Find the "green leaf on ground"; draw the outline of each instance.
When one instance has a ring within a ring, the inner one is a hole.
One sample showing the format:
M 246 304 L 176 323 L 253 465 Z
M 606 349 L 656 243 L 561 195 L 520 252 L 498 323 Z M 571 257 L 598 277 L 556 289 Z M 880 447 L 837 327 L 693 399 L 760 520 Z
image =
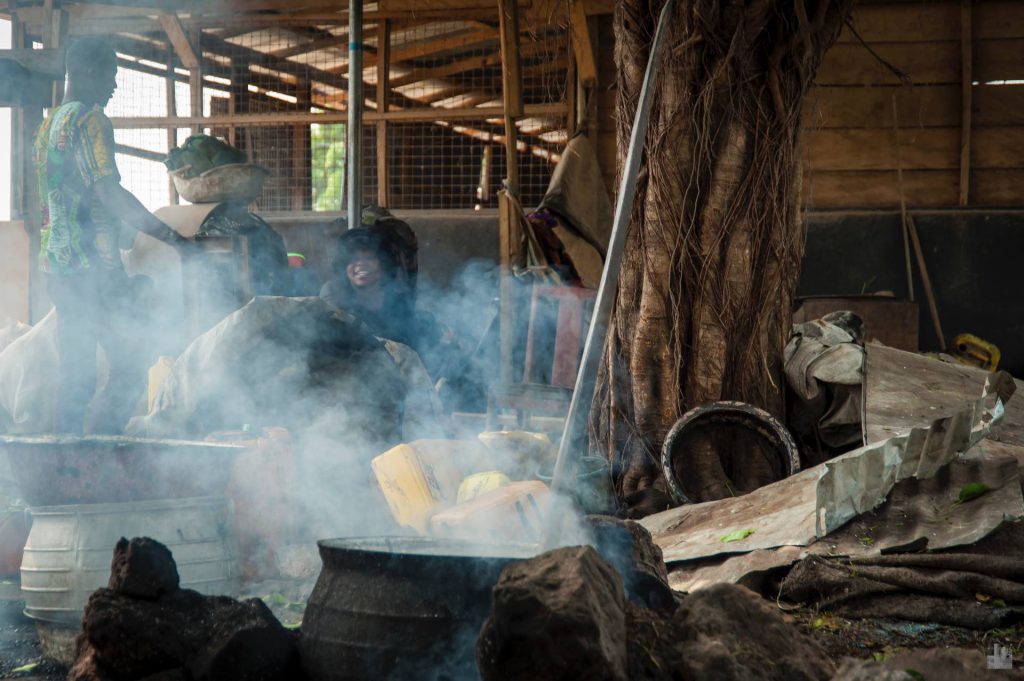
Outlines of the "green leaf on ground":
M 925 676 L 920 672 L 916 670 L 912 669 L 904 669 L 903 672 L 916 681 L 926 681 Z
M 284 595 L 277 593 L 273 593 L 261 598 L 269 606 L 273 606 L 284 607 L 288 605 L 290 601 Z
M 1003 599 L 995 598 L 990 601 L 989 605 L 994 608 L 1003 608 L 1008 607 L 1006 603 Z
M 959 492 L 958 501 L 961 503 L 965 503 L 974 500 L 993 489 L 986 484 L 979 482 L 975 482 L 963 486 Z
M 25 665 L 12 669 L 10 673 L 24 673 L 32 671 L 38 667 L 39 663 L 30 663 Z
M 725 543 L 729 543 L 743 540 L 755 533 L 755 529 L 741 529 L 721 537 L 720 540 Z

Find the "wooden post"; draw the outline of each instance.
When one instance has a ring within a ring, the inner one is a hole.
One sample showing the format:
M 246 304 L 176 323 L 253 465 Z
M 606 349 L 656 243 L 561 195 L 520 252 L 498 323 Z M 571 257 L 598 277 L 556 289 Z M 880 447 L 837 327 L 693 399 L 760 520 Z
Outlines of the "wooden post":
M 312 195 L 310 182 L 306 179 L 311 172 L 311 137 L 309 124 L 302 126 L 292 126 L 292 169 L 291 198 L 292 210 L 299 211 L 309 210 L 311 206 Z M 298 84 L 296 95 L 298 100 L 296 106 L 303 111 L 309 111 L 311 105 L 312 91 L 312 85 L 310 81 L 303 81 Z
M 522 232 L 520 224 L 520 207 L 518 201 L 506 189 L 498 192 L 499 216 L 499 252 L 500 272 L 499 293 L 500 377 L 500 383 L 506 386 L 516 382 L 514 376 L 515 332 L 518 327 L 518 309 L 516 305 L 514 268 L 520 259 Z
M 962 78 L 961 135 L 960 155 L 959 204 L 964 207 L 969 204 L 969 189 L 972 109 L 973 78 L 972 67 L 972 17 L 971 0 L 961 0 L 961 44 Z
M 204 110 L 203 81 L 202 68 L 202 32 L 200 28 L 193 29 L 191 44 L 196 48 L 199 64 L 196 68 L 189 68 L 190 101 L 190 116 L 194 118 L 203 118 Z M 198 134 L 202 132 L 202 126 L 195 123 L 192 127 L 192 134 Z
M 907 227 L 913 247 L 921 278 L 931 319 L 938 341 L 940 351 L 945 352 L 947 347 L 937 308 L 936 300 L 917 230 L 913 217 L 907 215 Z
M 514 198 L 519 199 L 518 146 L 518 131 L 516 122 L 523 114 L 522 82 L 519 49 L 518 7 L 517 0 L 498 0 L 499 11 L 500 46 L 502 61 L 502 73 L 504 116 L 506 143 L 507 188 Z
M 231 62 L 231 68 L 228 109 L 231 116 L 243 113 L 247 113 L 249 108 L 248 104 L 249 96 L 248 87 L 249 71 L 247 62 L 240 58 L 233 58 Z M 228 143 L 240 149 L 241 142 L 235 125 L 230 125 L 228 131 Z M 249 154 L 252 154 L 248 147 L 244 150 Z
M 383 20 L 378 37 L 378 48 L 376 66 L 377 76 L 376 101 L 378 114 L 388 111 L 388 95 L 390 91 L 390 79 L 391 25 L 390 20 Z M 389 180 L 388 175 L 387 142 L 388 128 L 386 119 L 380 119 L 376 125 L 377 188 L 377 204 L 382 207 L 389 207 Z
M 175 54 L 175 48 L 169 39 L 167 45 L 167 74 L 165 80 L 165 89 L 167 100 L 166 109 L 169 118 L 177 117 L 176 90 L 176 81 L 174 77 L 174 69 L 176 61 Z M 168 173 L 168 182 L 170 203 L 177 206 L 180 202 L 179 197 L 172 177 Z M 169 152 L 177 146 L 177 129 L 170 126 L 167 130 L 167 144 Z
M 506 141 L 506 190 L 499 193 L 500 288 L 499 293 L 499 322 L 501 362 L 500 367 L 500 380 L 503 385 L 510 385 L 513 381 L 514 366 L 515 332 L 517 328 L 517 312 L 513 269 L 518 251 L 519 215 L 518 130 L 515 122 L 523 115 L 522 83 L 519 47 L 518 9 L 517 0 L 498 0 L 505 133 Z
M 584 6 L 584 0 L 571 0 L 571 9 L 570 26 L 573 51 L 576 62 L 579 81 L 586 86 L 593 86 L 597 80 L 597 69 L 590 29 Z

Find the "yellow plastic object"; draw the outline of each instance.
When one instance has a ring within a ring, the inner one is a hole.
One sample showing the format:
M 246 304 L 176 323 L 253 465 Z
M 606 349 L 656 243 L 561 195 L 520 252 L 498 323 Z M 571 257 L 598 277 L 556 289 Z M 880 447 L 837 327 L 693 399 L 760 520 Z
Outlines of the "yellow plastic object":
M 554 461 L 557 456 L 557 449 L 546 434 L 523 431 L 495 431 L 479 433 L 478 438 L 489 450 L 496 469 L 500 469 L 514 479 L 532 478 L 538 469 L 553 467 Z
M 457 464 L 462 442 L 450 440 L 420 440 L 396 446 L 372 460 L 371 466 L 395 520 L 401 525 L 411 527 L 422 534 L 426 534 L 430 516 L 439 511 L 456 503 L 459 486 L 464 477 Z M 470 442 L 474 447 L 478 443 Z
M 175 361 L 174 357 L 164 356 L 160 356 L 154 365 L 149 369 L 148 376 L 148 411 L 152 411 L 153 406 L 157 393 L 165 380 L 173 368 Z
M 1000 363 L 1001 353 L 997 346 L 971 334 L 958 334 L 954 339 L 953 354 L 960 362 L 971 366 L 975 366 L 990 371 L 995 371 Z
M 540 541 L 550 496 L 548 487 L 540 481 L 515 482 L 448 509 L 439 512 L 432 517 L 430 523 L 431 533 L 435 536 L 477 541 L 509 541 L 532 542 Z
M 511 483 L 510 477 L 500 471 L 490 471 L 471 475 L 464 480 L 459 487 L 456 503 L 461 504 L 476 498 L 482 495 L 505 486 Z

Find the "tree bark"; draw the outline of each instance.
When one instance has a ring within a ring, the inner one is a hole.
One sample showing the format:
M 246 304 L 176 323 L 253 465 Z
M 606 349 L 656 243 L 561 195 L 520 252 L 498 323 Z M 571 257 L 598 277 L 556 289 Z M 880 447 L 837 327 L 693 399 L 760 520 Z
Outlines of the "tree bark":
M 853 0 L 677 0 L 659 76 L 617 298 L 592 412 L 591 445 L 611 458 L 620 495 L 663 485 L 658 462 L 666 433 L 684 411 L 707 402 L 726 399 L 748 402 L 783 417 L 782 351 L 788 335 L 803 246 L 800 212 L 800 108 L 825 51 L 832 45 L 851 9 Z M 617 138 L 620 167 L 624 158 L 661 0 L 622 0 L 616 3 L 615 23 L 618 102 Z M 745 471 L 746 485 L 755 485 L 771 473 L 765 465 L 731 463 L 719 439 L 694 444 L 701 499 L 718 498 L 731 492 L 724 471 Z

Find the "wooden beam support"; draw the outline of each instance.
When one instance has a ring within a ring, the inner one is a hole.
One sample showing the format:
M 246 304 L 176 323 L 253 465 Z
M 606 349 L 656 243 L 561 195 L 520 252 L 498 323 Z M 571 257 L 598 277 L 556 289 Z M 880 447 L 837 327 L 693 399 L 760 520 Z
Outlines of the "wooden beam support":
M 377 85 L 376 96 L 377 112 L 383 114 L 387 113 L 389 109 L 388 96 L 389 92 L 391 52 L 391 24 L 389 20 L 385 20 L 381 25 L 378 43 L 377 64 Z M 388 207 L 390 195 L 389 188 L 388 158 L 387 151 L 388 125 L 386 119 L 382 119 L 376 123 L 376 140 L 377 204 L 382 207 Z
M 518 8 L 516 0 L 498 0 L 499 14 L 500 44 L 502 59 L 502 74 L 506 144 L 506 160 L 507 184 L 509 193 L 518 201 L 519 193 L 518 152 L 516 120 L 524 115 L 524 109 L 522 95 L 522 79 L 519 48 Z
M 114 129 L 134 129 L 201 126 L 272 126 L 345 123 L 346 119 L 345 112 L 301 113 L 260 114 L 256 113 L 234 115 L 194 116 L 171 118 L 162 116 L 152 117 L 110 117 Z M 364 121 L 371 122 L 385 120 L 392 122 L 424 122 L 501 119 L 504 114 L 504 107 L 484 107 L 457 109 L 420 107 L 416 108 L 384 112 L 364 111 Z M 526 117 L 560 116 L 565 115 L 565 103 L 525 105 L 524 112 Z
M 204 111 L 203 66 L 201 61 L 196 67 L 189 69 L 190 101 L 190 117 L 194 119 L 202 119 Z M 192 31 L 192 42 L 202 54 L 202 30 L 195 27 Z M 202 132 L 203 127 L 201 123 L 196 123 L 192 126 L 192 134 L 198 134 Z
M 576 63 L 576 68 L 579 80 L 584 86 L 593 86 L 597 81 L 597 69 L 589 25 L 585 9 L 585 0 L 570 0 L 571 8 L 570 26 L 573 51 Z
M 291 202 L 293 211 L 311 210 L 312 193 L 311 184 L 311 133 L 309 125 L 292 127 L 292 153 Z M 297 110 L 308 111 L 311 105 L 311 90 L 310 83 L 299 83 L 299 93 L 298 100 L 295 106 Z
M 190 69 L 199 67 L 201 61 L 196 49 L 189 39 L 177 15 L 169 12 L 164 12 L 159 15 L 159 20 L 162 27 L 179 58 L 184 66 Z
M 176 82 L 174 69 L 175 63 L 175 49 L 170 39 L 167 45 L 167 69 L 165 77 L 166 111 L 169 118 L 177 117 Z M 172 177 L 168 173 L 168 183 L 170 202 L 173 206 L 179 204 L 179 197 Z M 169 152 L 177 146 L 177 128 L 167 128 L 167 146 Z
M 393 50 L 391 56 L 393 62 L 412 60 L 454 49 L 467 47 L 495 40 L 495 34 L 491 31 L 478 31 L 466 32 L 454 35 L 450 34 L 405 46 L 401 49 Z
M 390 82 L 392 89 L 432 79 L 437 79 L 470 71 L 501 65 L 501 56 L 500 51 L 492 54 L 471 57 L 463 59 L 441 66 L 426 68 L 415 68 L 403 75 L 392 78 Z M 520 47 L 520 58 L 528 58 L 546 52 L 550 47 L 543 41 L 531 41 L 526 45 Z
M 959 205 L 964 206 L 968 205 L 969 199 L 972 111 L 973 76 L 972 59 L 972 15 L 971 0 L 961 0 L 961 75 L 962 85 L 961 108 L 960 174 L 959 185 Z

